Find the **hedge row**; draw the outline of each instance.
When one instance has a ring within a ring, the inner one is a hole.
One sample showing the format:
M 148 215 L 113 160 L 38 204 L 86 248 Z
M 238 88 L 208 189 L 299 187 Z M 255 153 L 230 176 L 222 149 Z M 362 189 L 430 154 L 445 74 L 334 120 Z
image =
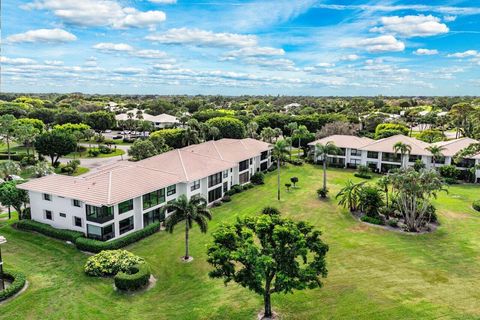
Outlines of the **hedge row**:
M 480 212 L 480 200 L 475 200 L 477 201 L 474 201 L 472 205 L 473 209 L 475 209 L 475 210 Z
M 25 275 L 19 272 L 5 271 L 4 272 L 4 278 L 13 282 L 4 290 L 0 292 L 0 301 L 2 301 L 14 295 L 20 291 L 24 287 L 26 282 L 26 278 Z
M 62 240 L 69 241 L 73 243 L 78 239 L 84 236 L 82 232 L 75 231 L 63 229 L 58 229 L 46 224 L 31 220 L 21 220 L 16 223 L 17 228 L 24 230 L 35 231 L 48 236 Z
M 75 245 L 79 250 L 97 253 L 103 250 L 112 250 L 119 249 L 146 237 L 155 233 L 159 231 L 160 227 L 160 222 L 156 222 L 149 225 L 143 229 L 136 231 L 124 237 L 106 242 L 81 237 L 76 239 Z
M 134 266 L 131 268 L 129 273 L 121 272 L 117 273 L 114 278 L 115 285 L 118 289 L 127 291 L 130 290 L 137 290 L 144 287 L 148 284 L 150 277 L 151 273 L 147 263 L 143 263 Z

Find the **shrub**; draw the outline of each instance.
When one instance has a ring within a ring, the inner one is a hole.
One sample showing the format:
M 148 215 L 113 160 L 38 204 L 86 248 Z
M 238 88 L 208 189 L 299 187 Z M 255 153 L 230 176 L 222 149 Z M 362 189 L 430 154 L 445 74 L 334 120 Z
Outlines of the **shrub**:
M 231 194 L 241 193 L 243 191 L 243 187 L 242 186 L 237 184 L 238 185 L 233 185 L 230 190 L 230 191 L 234 192 Z
M 20 165 L 23 167 L 32 166 L 36 164 L 37 162 L 37 161 L 33 155 L 27 155 L 29 156 L 24 156 L 20 161 Z
M 77 239 L 78 239 L 84 236 L 84 234 L 80 232 L 70 230 L 62 229 L 58 229 L 46 224 L 31 220 L 21 220 L 16 223 L 17 228 L 22 230 L 35 231 L 44 235 L 52 237 L 58 239 L 68 241 L 75 243 Z
M 460 171 L 460 170 L 453 165 L 446 165 L 448 166 L 443 166 L 439 168 L 439 172 L 441 176 L 445 178 L 453 181 L 454 180 L 458 180 L 461 172 Z
M 244 191 L 250 189 L 254 187 L 255 186 L 251 183 L 248 183 L 242 186 L 242 187 Z
M 143 229 L 136 231 L 125 236 L 121 238 L 105 242 L 97 240 L 84 238 L 77 238 L 75 243 L 78 249 L 80 250 L 97 253 L 103 250 L 110 250 L 119 249 L 146 237 L 155 233 L 160 230 L 160 222 L 154 222 Z
M 290 180 L 292 183 L 294 187 L 296 187 L 296 183 L 297 184 L 299 180 L 298 177 L 294 177 L 290 178 Z
M 448 185 L 459 184 L 459 181 L 457 179 L 451 178 L 444 178 L 445 183 L 450 184 Z
M 286 183 L 285 186 L 287 189 L 287 191 L 289 191 L 291 186 L 293 185 L 290 183 Z
M 277 165 L 275 163 L 271 165 L 267 170 L 268 172 L 272 172 L 276 170 L 277 169 Z
M 88 258 L 84 268 L 85 273 L 90 276 L 110 276 L 115 275 L 119 272 L 128 272 L 132 266 L 136 265 L 140 263 L 144 263 L 143 259 L 125 250 L 106 250 Z
M 103 154 L 109 154 L 114 152 L 114 150 L 104 145 L 100 145 L 98 148 L 99 152 Z
M 327 189 L 323 190 L 325 189 L 321 188 L 317 190 L 317 195 L 322 198 L 326 198 L 328 196 L 329 190 Z
M 372 175 L 370 174 L 368 174 L 357 172 L 353 174 L 355 175 L 354 176 L 359 178 L 368 179 L 372 179 Z
M 221 198 L 222 202 L 229 202 L 231 201 L 231 197 L 228 195 L 224 195 L 222 199 Z
M 397 228 L 398 226 L 398 220 L 396 219 L 391 219 L 387 221 L 387 223 L 390 227 Z
M 88 151 L 88 155 L 91 157 L 95 157 L 99 156 L 100 152 L 99 150 L 95 149 L 89 149 Z
M 262 210 L 262 214 L 269 215 L 279 215 L 280 213 L 280 212 L 277 208 L 273 207 L 264 207 Z
M 26 279 L 25 275 L 19 272 L 15 272 L 6 270 L 3 274 L 4 275 L 4 279 L 11 281 L 11 284 L 4 290 L 0 291 L 0 301 L 2 301 L 18 293 L 25 285 Z
M 303 165 L 304 162 L 300 159 L 293 158 L 291 159 L 287 159 L 286 161 L 291 164 L 297 166 L 299 166 Z
M 361 221 L 369 223 L 378 225 L 382 225 L 384 224 L 382 220 L 378 217 L 362 216 L 361 219 Z
M 253 175 L 252 175 L 250 180 L 251 182 L 252 183 L 258 185 L 264 184 L 264 174 L 262 172 L 258 172 Z
M 129 268 L 126 272 L 121 271 L 115 275 L 114 279 L 115 285 L 118 289 L 127 291 L 136 290 L 146 286 L 149 281 L 151 273 L 149 268 L 146 263 L 142 263 L 133 266 Z
M 477 200 L 473 202 L 472 206 L 474 210 L 479 211 L 480 211 L 480 200 Z
M 219 207 L 223 204 L 222 203 L 221 201 L 215 201 L 217 202 L 213 202 L 212 206 L 215 207 Z

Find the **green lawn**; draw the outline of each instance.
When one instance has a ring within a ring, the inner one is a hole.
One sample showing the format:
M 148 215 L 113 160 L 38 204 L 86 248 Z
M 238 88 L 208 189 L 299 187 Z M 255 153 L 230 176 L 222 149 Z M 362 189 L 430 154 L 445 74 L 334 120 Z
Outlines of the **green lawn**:
M 256 213 L 266 205 L 276 205 L 290 218 L 308 220 L 323 231 L 323 238 L 329 245 L 328 261 L 329 275 L 321 289 L 303 291 L 288 295 L 273 296 L 273 308 L 287 319 L 480 319 L 480 258 L 480 215 L 470 207 L 473 200 L 480 197 L 480 186 L 452 186 L 448 194 L 442 194 L 436 202 L 441 225 L 436 232 L 424 235 L 406 235 L 363 224 L 353 219 L 350 214 L 338 207 L 333 199 L 322 201 L 317 199 L 315 190 L 321 186 L 321 170 L 310 165 L 282 170 L 282 185 L 293 176 L 299 177 L 299 187 L 287 193 L 283 190 L 281 203 L 276 202 L 275 174 L 268 174 L 265 185 L 234 196 L 233 201 L 213 210 L 214 219 L 210 224 L 209 233 L 221 223 L 234 221 L 235 217 Z M 161 232 L 130 246 L 129 250 L 143 257 L 149 262 L 158 281 L 155 287 L 149 291 L 133 295 L 119 294 L 113 290 L 112 279 L 90 278 L 84 275 L 82 268 L 87 256 L 72 247 L 40 235 L 17 231 L 0 222 L 0 231 L 9 241 L 3 249 L 6 268 L 15 268 L 25 273 L 30 284 L 28 290 L 16 299 L 0 306 L 0 319 L 253 319 L 262 307 L 262 299 L 246 289 L 235 285 L 224 286 L 221 280 L 210 279 L 207 275 L 210 268 L 206 261 L 206 244 L 212 240 L 210 234 L 202 235 L 196 227 L 191 234 L 191 253 L 195 259 L 190 265 L 179 262 L 184 246 L 182 228 L 178 227 L 173 234 Z M 329 170 L 329 184 L 332 198 L 348 178 L 353 178 L 353 171 L 341 170 Z
M 90 148 L 87 148 L 87 150 L 83 152 L 73 152 L 65 156 L 65 158 L 77 158 L 75 159 L 82 158 L 107 158 L 111 157 L 118 156 L 125 154 L 125 151 L 121 149 L 115 149 L 114 152 L 108 154 L 104 154 L 100 153 L 97 157 L 92 157 L 88 155 L 88 149 Z M 95 149 L 97 148 L 93 148 L 91 149 Z

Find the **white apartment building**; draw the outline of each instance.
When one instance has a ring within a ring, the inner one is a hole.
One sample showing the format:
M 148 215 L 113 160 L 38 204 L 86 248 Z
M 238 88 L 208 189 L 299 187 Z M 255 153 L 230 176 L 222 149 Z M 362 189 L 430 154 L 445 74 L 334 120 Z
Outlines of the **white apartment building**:
M 117 114 L 115 117 L 117 121 L 121 120 L 124 121 L 130 119 L 129 114 L 130 112 L 133 116 L 133 120 L 138 120 L 136 116 L 139 111 L 142 113 L 142 120 L 150 121 L 156 129 L 172 128 L 181 124 L 177 117 L 170 115 L 164 113 L 159 115 L 154 116 L 137 109 L 134 109 L 127 112 L 128 113 Z
M 247 184 L 254 173 L 267 170 L 271 163 L 271 146 L 267 143 L 252 139 L 223 139 L 218 141 L 211 141 L 171 151 L 137 162 L 124 161 L 113 165 L 105 166 L 93 172 L 77 177 L 58 175 L 51 175 L 26 182 L 18 187 L 28 191 L 30 199 L 31 218 L 36 221 L 48 224 L 56 228 L 67 229 L 83 232 L 87 237 L 104 241 L 124 236 L 130 233 L 143 228 L 152 222 L 160 220 L 162 206 L 183 194 L 189 198 L 195 195 L 202 195 L 210 204 L 220 200 L 234 184 Z
M 392 169 L 399 168 L 403 165 L 412 166 L 416 160 L 421 160 L 427 168 L 433 168 L 433 161 L 431 153 L 426 149 L 433 145 L 438 145 L 443 147 L 442 153 L 443 157 L 435 160 L 435 167 L 447 165 L 454 165 L 461 170 L 466 170 L 474 167 L 480 163 L 480 154 L 471 157 L 457 164 L 453 160 L 454 155 L 470 145 L 479 141 L 468 138 L 464 138 L 430 144 L 413 138 L 402 135 L 398 135 L 378 140 L 373 140 L 368 138 L 346 135 L 334 135 L 309 143 L 312 148 L 317 144 L 325 144 L 331 141 L 342 150 L 339 155 L 328 155 L 327 161 L 332 164 L 343 167 L 355 168 L 359 165 L 368 165 L 373 171 L 385 173 Z M 394 145 L 399 142 L 407 144 L 411 147 L 411 152 L 403 156 L 394 152 Z M 480 170 L 476 170 L 476 181 L 480 184 Z M 317 160 L 322 160 L 319 155 Z

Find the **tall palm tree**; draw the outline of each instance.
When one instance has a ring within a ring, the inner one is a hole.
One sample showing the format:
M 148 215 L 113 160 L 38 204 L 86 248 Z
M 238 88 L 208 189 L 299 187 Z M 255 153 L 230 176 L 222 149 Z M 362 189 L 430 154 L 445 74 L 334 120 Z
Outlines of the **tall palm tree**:
M 309 134 L 310 133 L 306 126 L 304 125 L 299 125 L 298 128 L 293 131 L 293 135 L 298 136 L 298 148 L 301 149 L 301 144 L 302 138 Z
M 349 208 L 350 212 L 356 211 L 358 203 L 359 196 L 361 189 L 366 182 L 366 180 L 356 184 L 349 179 L 346 186 L 340 190 L 336 197 L 336 198 L 340 198 L 339 205 Z
M 274 144 L 273 149 L 272 156 L 276 159 L 277 163 L 277 185 L 278 189 L 277 196 L 278 200 L 280 200 L 280 167 L 284 158 L 289 154 L 289 152 L 287 148 L 287 144 L 285 140 L 279 140 Z
M 432 164 L 435 170 L 436 170 L 436 160 L 441 157 L 443 157 L 443 155 L 442 151 L 446 149 L 442 146 L 434 145 L 431 146 L 424 149 L 428 151 L 432 154 Z
M 190 144 L 194 144 L 199 143 L 199 141 L 198 132 L 190 127 L 191 126 L 187 126 L 184 131 L 183 133 L 182 142 L 185 145 L 189 146 Z
M 194 222 L 199 226 L 202 233 L 207 233 L 208 221 L 212 219 L 211 213 L 207 207 L 207 201 L 201 197 L 192 197 L 189 201 L 185 195 L 181 195 L 174 201 L 166 204 L 162 209 L 164 213 L 174 210 L 166 219 L 165 224 L 167 232 L 172 233 L 176 225 L 183 221 L 185 222 L 185 256 L 182 258 L 186 261 L 190 261 L 189 250 L 189 231 L 192 227 Z
M 217 126 L 213 126 L 209 127 L 208 135 L 214 140 L 218 137 L 220 136 L 220 131 Z
M 413 148 L 409 145 L 405 143 L 401 142 L 394 143 L 393 150 L 395 154 L 401 153 L 401 159 L 402 167 L 405 168 L 406 166 L 405 156 L 408 154 L 409 155 L 412 149 Z
M 317 143 L 315 146 L 314 156 L 316 162 L 316 160 L 318 156 L 322 157 L 323 161 L 323 191 L 325 195 L 327 191 L 327 161 L 328 155 L 332 155 L 339 154 L 341 151 L 331 140 L 324 145 Z
M 256 139 L 258 135 L 257 132 L 259 127 L 257 122 L 253 121 L 252 121 L 248 123 L 246 127 L 247 131 L 247 136 L 251 138 Z

